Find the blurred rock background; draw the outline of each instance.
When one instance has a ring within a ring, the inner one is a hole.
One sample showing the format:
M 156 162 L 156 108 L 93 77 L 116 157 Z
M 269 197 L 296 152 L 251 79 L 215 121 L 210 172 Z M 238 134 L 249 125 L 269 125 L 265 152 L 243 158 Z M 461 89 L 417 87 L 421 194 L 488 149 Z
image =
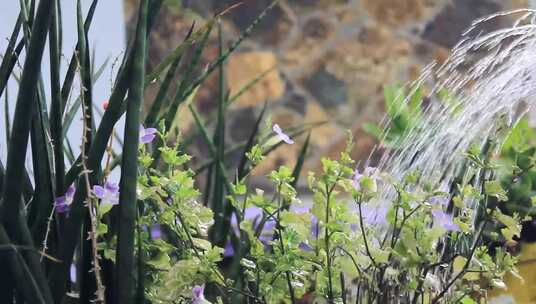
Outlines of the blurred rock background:
M 269 69 L 274 68 L 264 79 L 240 98 L 232 107 L 226 131 L 229 145 L 246 139 L 258 113 L 266 100 L 271 111 L 273 121 L 285 128 L 299 124 L 326 121 L 326 124 L 313 130 L 311 139 L 312 144 L 305 170 L 317 170 L 320 156 L 327 155 L 336 158 L 345 145 L 345 130 L 352 129 L 356 142 L 352 157 L 358 160 L 366 159 L 376 142 L 374 138 L 363 131 L 361 127 L 364 122 L 378 122 L 383 116 L 383 85 L 396 83 L 403 84 L 418 77 L 422 68 L 434 61 L 444 61 L 462 33 L 475 19 L 500 11 L 529 6 L 526 0 L 281 0 L 226 65 L 226 85 L 231 92 L 237 92 L 242 86 Z M 162 11 L 150 40 L 150 63 L 155 64 L 182 41 L 193 20 L 202 25 L 204 19 L 240 1 L 238 0 L 167 0 L 168 7 Z M 272 0 L 241 0 L 242 4 L 226 15 L 223 24 L 226 44 L 230 44 Z M 304 137 L 295 145 L 283 145 L 255 172 L 260 176 L 281 163 L 293 166 Z M 215 107 L 217 98 L 217 78 L 212 78 L 198 93 L 196 104 L 202 113 L 208 113 Z M 125 13 L 127 25 L 133 25 L 137 1 L 125 0 Z M 217 57 L 217 36 L 213 35 L 210 48 L 204 53 L 204 60 L 208 62 Z M 486 24 L 492 31 L 508 20 L 500 20 Z M 187 130 L 190 120 L 182 119 L 180 123 Z M 196 153 L 207 154 L 201 145 Z M 148 95 L 155 95 L 154 90 L 149 90 Z

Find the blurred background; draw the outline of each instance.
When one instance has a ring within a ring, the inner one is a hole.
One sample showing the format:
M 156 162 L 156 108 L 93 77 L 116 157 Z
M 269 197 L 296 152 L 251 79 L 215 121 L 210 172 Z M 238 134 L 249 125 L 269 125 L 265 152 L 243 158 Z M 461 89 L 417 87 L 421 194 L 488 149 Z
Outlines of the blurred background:
M 418 77 L 422 69 L 433 61 L 442 62 L 459 39 L 462 33 L 476 19 L 499 11 L 526 8 L 532 4 L 525 0 L 282 0 L 261 22 L 251 36 L 230 59 L 226 66 L 226 84 L 231 93 L 236 92 L 251 80 L 272 69 L 264 78 L 233 104 L 226 130 L 228 144 L 246 139 L 264 102 L 268 103 L 273 121 L 285 129 L 303 123 L 327 122 L 312 131 L 311 147 L 304 171 L 317 170 L 320 156 L 337 157 L 345 146 L 345 131 L 349 129 L 354 133 L 356 143 L 352 156 L 357 160 L 367 159 L 376 142 L 375 138 L 362 130 L 364 122 L 379 122 L 383 116 L 383 86 L 393 84 L 404 84 Z M 151 63 L 156 63 L 181 42 L 193 21 L 200 25 L 204 19 L 239 2 L 235 0 L 170 0 L 168 9 L 163 12 L 151 37 L 150 50 Z M 223 27 L 225 40 L 228 46 L 272 0 L 242 0 L 240 5 L 225 15 Z M 301 147 L 299 144 L 279 147 L 255 172 L 261 176 L 278 165 L 285 164 L 293 166 Z M 199 91 L 196 102 L 201 113 L 209 113 L 215 108 L 217 101 L 218 83 L 216 74 Z M 133 27 L 137 1 L 125 0 L 125 17 L 129 28 Z M 217 36 L 214 30 L 211 46 L 204 55 L 207 62 L 217 57 Z M 510 24 L 511 21 L 498 19 L 496 23 L 486 23 L 486 31 Z M 186 132 L 190 122 L 186 116 L 180 123 Z M 194 155 L 208 154 L 207 150 L 200 147 Z
M 459 39 L 461 34 L 475 19 L 500 11 L 534 6 L 531 0 L 283 0 L 266 16 L 225 66 L 226 87 L 233 94 L 252 80 L 265 73 L 263 79 L 245 93 L 231 107 L 226 124 L 226 142 L 229 146 L 246 140 L 262 106 L 266 101 L 273 122 L 285 129 L 306 123 L 326 122 L 312 131 L 311 144 L 303 172 L 318 170 L 320 156 L 337 157 L 345 145 L 345 130 L 353 131 L 356 142 L 352 156 L 357 160 L 366 160 L 377 142 L 374 137 L 363 130 L 362 125 L 367 122 L 378 123 L 384 115 L 383 92 L 384 85 L 405 84 L 417 78 L 423 68 L 434 61 L 442 62 Z M 223 21 L 224 42 L 228 47 L 238 36 L 272 0 L 167 0 L 150 38 L 149 51 L 150 62 L 153 66 L 180 44 L 194 21 L 198 27 L 209 17 L 235 4 L 241 3 L 226 14 Z M 123 54 L 126 38 L 133 29 L 138 1 L 134 0 L 99 1 L 90 36 L 90 45 L 95 51 L 94 67 L 105 69 L 97 84 L 94 98 L 97 104 L 107 99 L 111 90 L 110 80 Z M 305 138 L 303 134 L 296 145 L 282 145 L 255 170 L 255 174 L 262 177 L 273 168 L 282 164 L 293 166 Z M 206 119 L 217 104 L 218 84 L 216 72 L 213 77 L 202 86 L 196 96 L 195 104 Z M 65 28 L 63 50 L 67 57 L 73 52 L 76 41 L 75 1 L 61 1 L 64 19 Z M 18 1 L 4 1 L 0 6 L 0 50 L 4 50 L 18 11 Z M 207 63 L 218 56 L 217 31 L 213 31 L 208 48 L 204 51 L 202 60 Z M 179 117 L 177 123 L 183 133 L 194 131 L 190 114 Z M 199 163 L 209 153 L 200 140 L 190 152 Z M 511 20 L 499 19 L 486 23 L 486 31 L 510 24 Z M 146 101 L 152 101 L 158 85 L 148 87 Z M 230 169 L 240 156 L 241 150 L 228 158 Z M 71 137 L 78 138 L 80 128 L 71 128 Z M 10 99 L 17 95 L 13 83 L 9 91 Z M 6 157 L 4 141 L 0 145 L 0 155 Z M 83 0 L 86 10 L 91 1 Z M 68 66 L 66 58 L 61 68 Z M 48 78 L 48 70 L 44 70 L 44 76 Z M 122 135 L 121 125 L 116 129 Z M 2 126 L 4 117 L 2 113 L 0 120 Z

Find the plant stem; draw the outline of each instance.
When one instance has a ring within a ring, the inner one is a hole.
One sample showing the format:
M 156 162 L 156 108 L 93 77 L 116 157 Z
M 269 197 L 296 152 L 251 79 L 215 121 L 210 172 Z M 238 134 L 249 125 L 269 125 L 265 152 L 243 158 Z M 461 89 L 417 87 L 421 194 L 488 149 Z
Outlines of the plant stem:
M 280 213 L 283 207 L 284 206 L 281 206 L 282 201 L 281 198 L 281 184 L 279 184 L 278 187 L 278 205 L 279 207 L 277 211 L 277 220 L 276 225 L 278 232 L 281 251 L 284 256 L 285 254 L 285 249 L 283 241 L 283 236 L 280 223 Z M 285 272 L 288 287 L 291 299 L 291 303 L 296 303 L 294 290 L 292 284 L 292 275 L 289 270 Z
M 96 295 L 96 303 L 100 303 L 105 304 L 105 288 L 102 281 L 98 250 L 97 233 L 97 217 L 95 204 L 91 192 L 91 184 L 89 178 L 88 168 L 86 163 L 87 159 L 86 154 L 86 143 L 89 139 L 85 136 L 90 136 L 90 132 L 86 131 L 90 128 L 87 124 L 87 120 L 84 119 L 83 128 L 84 137 L 81 146 L 81 151 L 84 183 L 86 188 L 87 200 L 87 207 L 89 212 L 90 222 L 90 228 L 89 237 L 91 241 L 93 270 L 94 271 L 97 288 Z M 88 106 L 85 103 L 85 98 L 82 98 L 82 103 L 84 108 Z
M 330 255 L 330 238 L 328 224 L 329 224 L 330 204 L 330 191 L 328 191 L 326 184 L 326 209 L 325 226 L 326 224 L 325 231 L 325 241 L 326 255 L 326 259 L 328 275 L 328 302 L 333 304 L 334 300 L 332 274 L 331 263 L 332 263 Z
M 482 234 L 489 220 L 489 217 L 487 217 L 480 226 L 474 239 L 470 254 L 467 260 L 462 269 L 445 287 L 436 297 L 432 299 L 431 303 L 434 304 L 439 303 L 439 300 L 447 293 L 451 286 L 463 276 L 466 272 L 469 267 L 475 252 L 482 236 Z
M 117 264 L 115 281 L 117 290 L 114 303 L 133 304 L 136 298 L 136 279 L 134 250 L 136 220 L 138 211 L 137 204 L 138 149 L 139 145 L 139 134 L 141 109 L 144 93 L 144 86 L 145 74 L 148 7 L 149 0 L 140 0 L 138 22 L 135 41 L 132 46 L 133 55 L 132 78 L 129 84 L 129 93 L 126 112 L 124 140 L 120 185 L 119 224 L 117 243 Z
M 375 261 L 375 260 L 371 254 L 368 244 L 367 238 L 366 236 L 363 222 L 361 202 L 357 202 L 358 207 L 359 211 L 359 217 L 360 227 L 363 238 L 366 251 L 367 255 L 371 261 L 373 265 L 377 268 L 378 267 L 376 262 Z

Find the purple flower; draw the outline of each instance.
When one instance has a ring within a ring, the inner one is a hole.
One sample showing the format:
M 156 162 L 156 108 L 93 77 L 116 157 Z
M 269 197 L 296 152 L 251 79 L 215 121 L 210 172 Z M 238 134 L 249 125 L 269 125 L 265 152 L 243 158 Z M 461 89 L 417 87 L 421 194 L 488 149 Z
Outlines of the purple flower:
M 210 304 L 210 302 L 205 299 L 204 292 L 205 285 L 197 285 L 192 288 L 192 304 Z
M 150 235 L 152 240 L 160 239 L 162 238 L 162 234 L 161 227 L 159 224 L 154 224 L 150 229 Z
M 75 264 L 71 264 L 70 269 L 70 278 L 71 282 L 76 283 L 77 279 L 77 269 Z
M 310 252 L 314 250 L 314 248 L 312 246 L 305 242 L 300 242 L 300 244 L 298 246 L 299 249 L 303 251 Z
M 428 200 L 431 205 L 441 206 L 445 206 L 448 204 L 449 200 L 450 199 L 446 196 L 433 196 Z
M 76 190 L 74 186 L 73 185 L 69 186 L 69 187 L 64 195 L 59 197 L 55 198 L 54 202 L 55 204 L 55 208 L 58 213 L 63 213 L 68 212 L 71 204 L 72 204 L 74 196 Z
M 450 231 L 460 231 L 460 229 L 458 225 L 454 223 L 453 218 L 452 216 L 440 210 L 432 210 L 431 212 L 433 217 L 434 223 L 444 228 L 445 230 Z
M 119 201 L 119 189 L 118 185 L 112 182 L 107 181 L 103 187 L 99 185 L 97 185 L 93 186 L 93 193 L 94 193 L 96 197 L 100 199 L 102 204 L 118 205 Z
M 244 219 L 252 222 L 254 232 L 258 227 L 260 225 L 263 213 L 262 209 L 257 207 L 250 207 L 245 209 L 244 214 Z M 264 226 L 258 239 L 265 245 L 268 246 L 269 242 L 272 241 L 275 228 L 276 224 L 274 220 L 269 219 L 264 222 Z M 225 246 L 224 251 L 224 257 L 230 257 L 234 255 L 234 249 L 230 240 L 228 240 Z M 231 226 L 233 229 L 236 236 L 240 236 L 240 228 L 239 230 L 237 219 L 235 213 L 231 218 Z
M 295 213 L 300 214 L 306 213 L 310 214 L 311 218 L 311 235 L 312 239 L 317 239 L 322 229 L 322 228 L 316 216 L 312 214 L 311 213 L 311 207 L 309 206 L 291 206 L 290 210 Z
M 361 208 L 363 220 L 366 223 L 370 225 L 378 225 L 385 224 L 386 222 L 386 217 L 389 209 L 387 206 L 381 205 L 373 205 L 375 206 L 367 205 L 362 205 Z
M 353 187 L 358 191 L 362 190 L 361 189 L 361 179 L 365 176 L 372 178 L 375 181 L 379 179 L 378 173 L 378 169 L 374 167 L 366 167 L 363 173 L 360 173 L 358 169 L 356 168 L 354 172 L 354 176 L 352 182 Z
M 278 136 L 280 140 L 288 144 L 294 144 L 294 142 L 288 135 L 284 133 L 278 124 L 274 124 L 272 129 Z
M 235 251 L 234 250 L 233 244 L 232 244 L 231 240 L 227 240 L 224 250 L 223 256 L 226 257 L 230 257 L 234 256 Z
M 322 230 L 322 226 L 315 215 L 311 214 L 311 206 L 300 206 L 292 205 L 290 208 L 291 211 L 298 214 L 308 213 L 311 217 L 311 225 L 310 229 L 312 234 L 310 235 L 312 240 L 317 240 Z M 298 248 L 304 251 L 309 252 L 315 250 L 310 242 L 304 241 L 298 245 Z
M 157 130 L 154 128 L 144 128 L 144 126 L 142 125 L 140 125 L 139 134 L 139 139 L 140 143 L 144 144 L 151 143 L 154 139 L 156 136 Z

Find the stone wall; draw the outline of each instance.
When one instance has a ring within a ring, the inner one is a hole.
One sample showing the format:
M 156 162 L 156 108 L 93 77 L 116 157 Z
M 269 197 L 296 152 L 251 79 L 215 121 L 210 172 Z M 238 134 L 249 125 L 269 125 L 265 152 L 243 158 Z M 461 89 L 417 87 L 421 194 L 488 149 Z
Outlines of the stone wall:
M 366 159 L 376 141 L 361 130 L 362 123 L 379 121 L 383 115 L 382 89 L 385 84 L 404 83 L 416 78 L 422 68 L 433 60 L 442 61 L 449 55 L 449 49 L 455 45 L 464 29 L 475 19 L 499 11 L 528 6 L 526 0 L 281 0 L 279 4 L 262 22 L 254 33 L 228 62 L 226 68 L 227 87 L 234 93 L 249 81 L 271 68 L 275 68 L 268 76 L 240 98 L 234 105 L 227 126 L 228 142 L 239 142 L 248 136 L 248 131 L 264 101 L 268 102 L 273 120 L 284 128 L 303 123 L 326 121 L 326 124 L 313 130 L 311 155 L 306 165 L 308 170 L 316 170 L 320 155 L 338 156 L 345 143 L 345 130 L 350 129 L 355 133 L 356 144 L 353 156 L 357 159 Z M 179 43 L 193 20 L 202 21 L 204 16 L 209 16 L 234 4 L 238 0 L 200 0 L 184 1 L 175 0 L 176 6 L 166 8 L 158 19 L 155 32 L 151 38 L 150 51 L 151 63 L 155 63 Z M 242 4 L 226 15 L 223 25 L 226 43 L 230 43 L 272 0 L 242 0 Z M 299 144 L 282 146 L 256 171 L 260 176 L 276 165 L 283 164 L 293 165 L 300 148 Z M 217 79 L 210 79 L 199 94 L 197 104 L 201 112 L 207 113 L 214 107 L 217 94 Z M 138 1 L 126 0 L 127 24 L 131 24 Z M 207 62 L 217 56 L 215 36 L 203 58 Z M 500 26 L 504 19 L 488 25 L 488 30 Z M 186 128 L 189 120 L 184 118 L 181 124 Z M 176 8 L 182 5 L 185 9 Z

